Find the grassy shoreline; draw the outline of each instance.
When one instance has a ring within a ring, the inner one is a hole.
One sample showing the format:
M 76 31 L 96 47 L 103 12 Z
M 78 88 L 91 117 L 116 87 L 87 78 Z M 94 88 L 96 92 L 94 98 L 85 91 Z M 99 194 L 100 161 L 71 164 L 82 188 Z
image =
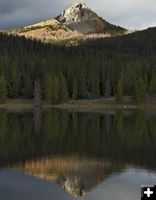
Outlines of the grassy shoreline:
M 18 102 L 8 102 L 4 104 L 0 104 L 0 109 L 13 110 L 19 109 L 24 110 L 34 109 L 38 108 L 45 109 L 61 109 L 66 110 L 64 109 L 81 110 L 93 110 L 112 109 L 156 109 L 156 104 L 146 103 L 138 104 L 126 103 L 128 104 L 122 103 L 124 104 L 110 103 L 100 103 L 95 101 L 93 102 L 88 101 L 84 102 L 78 101 L 79 102 L 71 103 L 65 103 L 53 105 L 45 103 L 41 104 L 40 106 L 36 106 L 33 102 L 28 103 Z
M 58 105 L 54 105 L 48 106 L 48 105 L 44 107 L 50 108 L 63 109 L 71 109 L 75 110 L 80 109 L 84 110 L 84 109 L 88 110 L 86 109 L 94 109 L 98 110 L 105 109 L 156 109 L 156 103 L 155 105 L 153 104 L 154 105 L 148 104 L 99 104 L 101 105 L 97 104 L 62 104 Z

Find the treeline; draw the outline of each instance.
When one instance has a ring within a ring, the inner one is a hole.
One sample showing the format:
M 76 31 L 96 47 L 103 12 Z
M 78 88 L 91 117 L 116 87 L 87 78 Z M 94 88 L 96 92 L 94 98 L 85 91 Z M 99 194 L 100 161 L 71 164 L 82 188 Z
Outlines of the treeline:
M 64 45 L 44 44 L 39 41 L 35 41 L 19 37 L 4 34 L 0 33 L 0 101 L 1 103 L 5 102 L 6 98 L 24 98 L 29 99 L 34 98 L 38 100 L 46 100 L 52 103 L 57 103 L 65 101 L 68 99 L 90 99 L 102 97 L 115 96 L 118 101 L 122 101 L 123 95 L 131 96 L 135 101 L 142 102 L 147 96 L 156 96 L 156 29 L 155 28 L 125 36 L 86 41 L 75 47 L 68 47 Z

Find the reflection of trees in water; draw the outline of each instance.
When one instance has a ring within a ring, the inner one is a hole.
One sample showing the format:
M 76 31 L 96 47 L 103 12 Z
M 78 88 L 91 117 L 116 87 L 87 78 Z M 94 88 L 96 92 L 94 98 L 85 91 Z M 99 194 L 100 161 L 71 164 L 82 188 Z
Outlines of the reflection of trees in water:
M 139 111 L 124 112 L 120 111 L 96 113 L 69 112 L 54 110 L 50 111 L 44 112 L 10 112 L 0 111 L 0 165 L 6 165 L 46 155 L 54 154 L 68 154 L 75 153 L 80 155 L 84 155 L 92 157 L 103 157 L 109 160 L 118 160 L 121 162 L 142 165 L 150 167 L 155 166 L 155 157 L 154 153 L 156 150 L 156 142 L 155 144 L 156 136 L 156 114 L 151 112 Z M 35 130 L 38 134 L 34 134 Z
M 39 132 L 41 128 L 41 123 L 42 111 L 40 107 L 36 107 L 36 109 L 34 111 L 34 130 L 36 133 L 40 133 Z

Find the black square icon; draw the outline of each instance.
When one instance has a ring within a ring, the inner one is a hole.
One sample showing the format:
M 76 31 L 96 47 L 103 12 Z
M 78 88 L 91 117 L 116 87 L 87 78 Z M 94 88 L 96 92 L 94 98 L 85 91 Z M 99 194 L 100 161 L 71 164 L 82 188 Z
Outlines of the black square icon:
M 141 200 L 156 200 L 156 186 L 142 186 L 141 191 Z

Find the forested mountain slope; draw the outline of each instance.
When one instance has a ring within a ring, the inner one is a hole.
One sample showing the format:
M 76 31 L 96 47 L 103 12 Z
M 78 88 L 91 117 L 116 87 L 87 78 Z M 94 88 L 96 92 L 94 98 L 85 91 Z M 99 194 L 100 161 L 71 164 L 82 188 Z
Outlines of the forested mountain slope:
M 113 96 L 122 91 L 123 95 L 131 95 L 138 100 L 142 100 L 148 95 L 152 96 L 156 95 L 156 28 L 152 28 L 147 30 L 120 37 L 83 41 L 79 46 L 73 47 L 69 47 L 58 45 L 44 44 L 38 41 L 34 41 L 27 39 L 4 34 L 0 32 L 0 96 L 1 102 L 5 101 L 6 95 L 10 98 L 33 98 L 35 88 L 37 84 L 42 97 L 42 99 L 48 100 L 52 103 L 57 103 L 70 98 L 75 99 L 90 98 L 98 98 L 102 96 Z

